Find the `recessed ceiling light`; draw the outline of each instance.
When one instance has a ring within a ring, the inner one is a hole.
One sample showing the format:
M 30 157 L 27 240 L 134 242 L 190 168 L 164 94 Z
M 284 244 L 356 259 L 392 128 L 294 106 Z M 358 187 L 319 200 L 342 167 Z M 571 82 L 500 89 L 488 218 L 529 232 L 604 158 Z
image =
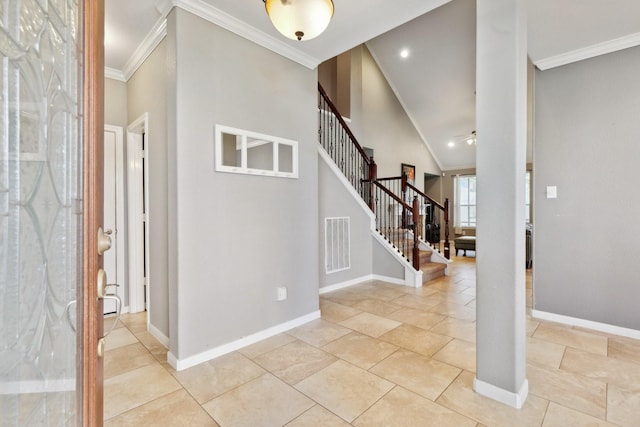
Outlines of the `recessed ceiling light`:
M 405 48 L 401 50 L 400 55 L 403 58 L 407 58 L 409 55 L 409 50 Z
M 454 147 L 455 145 L 453 141 L 451 141 L 448 143 L 448 147 Z

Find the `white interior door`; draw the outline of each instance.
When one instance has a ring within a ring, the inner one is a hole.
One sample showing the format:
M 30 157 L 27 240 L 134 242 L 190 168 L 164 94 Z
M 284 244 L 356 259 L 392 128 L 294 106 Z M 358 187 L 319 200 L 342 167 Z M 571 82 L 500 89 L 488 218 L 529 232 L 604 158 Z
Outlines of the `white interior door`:
M 123 163 L 123 131 L 120 127 L 105 125 L 104 140 L 104 221 L 103 221 L 105 233 L 109 234 L 112 240 L 111 250 L 104 253 L 104 269 L 107 275 L 107 282 L 114 285 L 108 289 L 108 293 L 116 293 L 124 303 L 125 288 L 124 277 L 124 235 L 124 211 L 123 206 L 124 202 Z M 117 309 L 115 299 L 105 299 L 104 304 L 104 314 L 115 313 Z
M 149 216 L 147 212 L 148 202 L 148 188 L 149 184 L 145 145 L 148 134 L 148 115 L 146 112 L 127 127 L 127 179 L 128 221 L 129 299 L 129 309 L 131 313 L 151 310 L 149 295 L 150 277 L 149 266 L 149 245 L 148 226 Z

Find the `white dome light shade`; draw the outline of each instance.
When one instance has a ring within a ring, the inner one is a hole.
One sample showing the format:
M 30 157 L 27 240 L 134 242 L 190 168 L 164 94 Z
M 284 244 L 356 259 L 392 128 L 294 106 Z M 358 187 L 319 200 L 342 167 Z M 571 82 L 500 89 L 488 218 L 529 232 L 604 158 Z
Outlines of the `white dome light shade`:
M 334 6 L 332 0 L 265 0 L 265 8 L 275 28 L 282 34 L 290 39 L 299 40 L 309 40 L 314 38 L 321 34 L 327 27 L 334 13 Z

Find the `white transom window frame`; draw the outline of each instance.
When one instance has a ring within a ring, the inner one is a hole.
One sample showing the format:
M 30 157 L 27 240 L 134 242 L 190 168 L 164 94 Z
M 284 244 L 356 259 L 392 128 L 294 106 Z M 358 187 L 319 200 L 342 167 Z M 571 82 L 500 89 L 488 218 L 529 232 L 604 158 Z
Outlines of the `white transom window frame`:
M 298 156 L 298 141 L 288 139 L 259 133 L 218 124 L 215 125 L 215 167 L 216 171 L 221 172 L 275 177 L 296 179 L 299 177 Z M 256 169 L 248 167 L 248 157 L 247 153 L 248 149 L 270 143 L 273 145 L 273 166 L 271 170 L 263 169 Z M 240 137 L 236 149 L 241 152 L 239 166 L 232 166 L 223 164 L 223 134 L 235 135 Z M 292 154 L 291 157 L 292 163 L 289 171 L 280 171 L 279 146 L 284 145 L 291 147 Z

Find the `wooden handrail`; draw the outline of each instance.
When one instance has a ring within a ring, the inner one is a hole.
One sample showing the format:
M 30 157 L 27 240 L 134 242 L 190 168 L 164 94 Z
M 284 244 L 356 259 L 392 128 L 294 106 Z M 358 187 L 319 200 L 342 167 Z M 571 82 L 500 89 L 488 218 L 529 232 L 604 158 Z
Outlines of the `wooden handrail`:
M 368 156 L 320 83 L 317 84 L 319 93 L 318 106 L 320 117 L 319 142 L 336 163 L 346 177 L 367 202 L 369 207 L 376 215 L 376 219 L 386 217 L 379 212 L 376 212 L 377 196 L 375 192 L 376 187 L 385 195 L 402 209 L 403 224 L 408 224 L 406 216 L 411 212 L 413 223 L 413 247 L 410 252 L 408 246 L 399 251 L 407 258 L 411 257 L 413 266 L 416 270 L 420 270 L 419 250 L 420 202 L 419 197 L 445 212 L 445 221 L 447 225 L 445 229 L 445 254 L 449 259 L 448 222 L 448 199 L 444 206 L 432 199 L 414 186 L 408 183 L 406 175 L 395 177 L 377 178 L 377 166 L 373 158 Z M 406 203 L 404 199 L 408 189 L 414 191 L 412 204 Z M 401 187 L 394 189 L 396 185 L 390 184 L 391 189 L 382 184 L 390 181 L 401 181 Z M 381 226 L 379 232 L 384 234 Z M 396 196 L 395 191 L 402 194 Z M 336 125 L 331 114 L 335 117 Z M 385 236 L 389 241 L 390 235 Z
M 421 191 L 413 185 L 407 182 L 407 186 L 421 196 L 429 200 L 432 204 L 436 206 L 441 210 L 445 211 L 445 208 L 446 207 L 434 200 L 423 192 Z
M 441 210 L 445 211 L 445 206 L 436 201 L 430 197 L 413 185 L 407 182 L 406 186 L 413 190 L 419 195 L 425 198 L 430 202 L 436 206 Z M 397 177 L 390 177 L 378 178 L 374 181 L 386 182 L 384 181 L 398 180 L 402 180 L 402 175 Z M 367 179 L 362 182 L 371 182 L 371 179 Z
M 378 181 L 387 181 L 396 180 L 400 180 L 403 178 L 400 176 L 396 177 L 391 177 L 379 178 Z
M 380 180 L 377 180 L 372 182 L 375 185 L 394 200 L 400 204 L 405 208 L 410 211 L 414 208 L 405 202 L 399 197 L 378 182 Z
M 367 165 L 371 164 L 368 156 L 353 134 L 349 127 L 342 117 L 337 108 L 325 91 L 320 83 L 318 83 L 318 89 L 320 93 L 329 107 L 331 111 L 336 117 L 339 122 L 342 126 L 347 134 L 351 139 L 354 145 L 359 152 L 366 160 Z

